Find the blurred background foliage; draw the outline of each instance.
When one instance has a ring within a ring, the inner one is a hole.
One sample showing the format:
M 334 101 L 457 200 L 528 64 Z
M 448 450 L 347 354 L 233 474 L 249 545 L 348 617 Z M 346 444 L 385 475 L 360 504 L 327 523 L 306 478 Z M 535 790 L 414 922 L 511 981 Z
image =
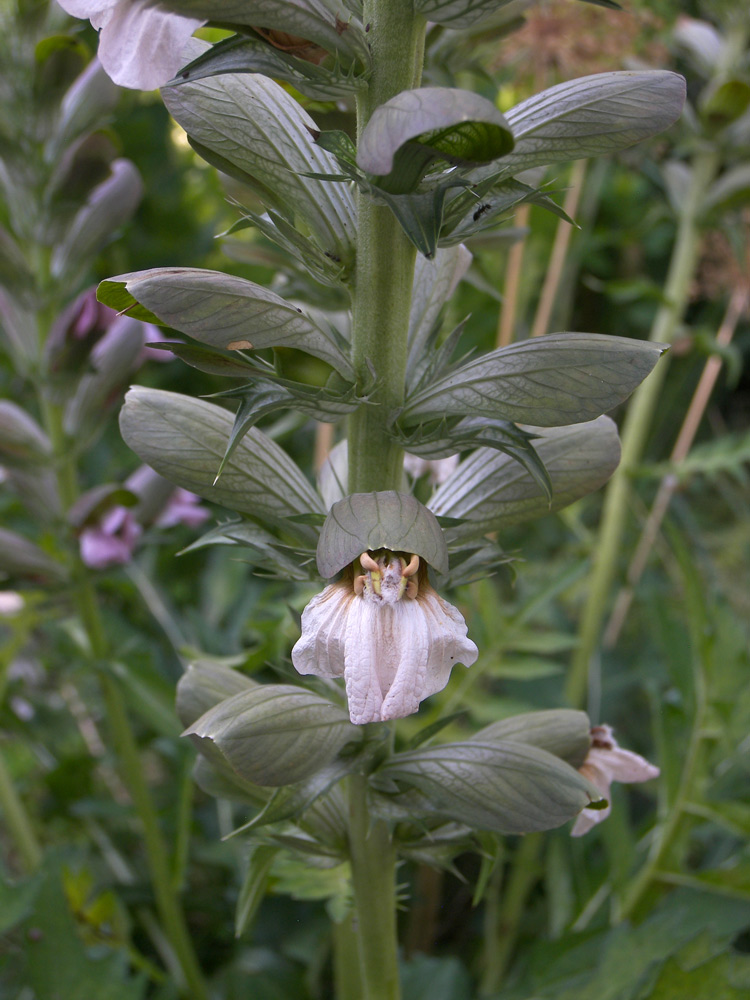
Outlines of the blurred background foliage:
M 474 265 L 449 305 L 445 331 L 471 313 L 473 344 L 482 349 L 535 332 L 578 330 L 646 338 L 660 306 L 680 207 L 680 168 L 709 143 L 721 151 L 721 176 L 744 165 L 744 183 L 702 224 L 699 260 L 636 482 L 616 578 L 620 587 L 662 478 L 673 476 L 674 494 L 614 643 L 603 643 L 589 696 L 589 715 L 614 726 L 623 744 L 660 763 L 659 791 L 615 788 L 612 817 L 582 841 L 567 832 L 484 841 L 484 855 L 459 857 L 443 871 L 416 862 L 401 869 L 405 997 L 459 1000 L 474 998 L 741 998 L 750 992 L 749 736 L 750 508 L 750 257 L 750 62 L 745 0 L 629 0 L 623 13 L 554 0 L 533 5 L 517 0 L 480 31 L 428 35 L 426 82 L 470 86 L 506 108 L 547 85 L 589 73 L 632 67 L 672 68 L 687 75 L 692 110 L 669 133 L 618 156 L 547 173 L 549 189 L 579 225 L 574 230 L 535 205 L 473 241 Z M 290 651 L 306 596 L 288 582 L 260 578 L 229 548 L 197 549 L 178 555 L 198 534 L 187 526 L 147 529 L 131 562 L 100 572 L 97 585 L 141 755 L 198 955 L 216 999 L 331 997 L 331 923 L 346 910 L 341 872 L 277 860 L 260 892 L 241 836 L 223 841 L 242 811 L 193 789 L 191 749 L 181 743 L 172 698 L 184 661 L 218 658 L 263 679 L 291 677 Z M 3 782 L 12 779 L 43 852 L 31 865 L 4 824 L 0 829 L 0 995 L 34 1000 L 176 996 L 171 955 L 155 915 L 138 824 L 117 769 L 98 686 L 81 649 L 85 643 L 64 591 L 6 572 L 0 586 L 23 595 L 23 607 L 0 610 L 0 744 Z M 404 740 L 444 715 L 459 713 L 446 733 L 459 736 L 515 712 L 561 705 L 602 503 L 599 494 L 501 539 L 512 559 L 493 577 L 461 588 L 457 597 L 482 656 L 472 671 L 456 670 L 447 689 L 398 726 Z M 236 220 L 231 187 L 192 153 L 156 95 L 123 92 L 97 133 L 138 168 L 145 190 L 131 221 L 113 231 L 85 275 L 78 275 L 57 308 L 108 275 L 170 264 L 223 269 L 313 300 L 322 290 L 303 286 L 292 265 L 252 229 L 216 240 Z M 69 85 L 95 51 L 96 34 L 40 0 L 22 0 L 17 21 L 3 14 L 1 154 L 22 156 L 32 199 L 44 186 L 43 134 L 54 91 Z M 705 19 L 725 40 L 745 32 L 734 72 L 740 106 L 705 110 L 713 73 L 676 29 L 684 16 Z M 138 463 L 120 441 L 113 408 L 96 441 L 79 456 L 83 487 L 123 482 Z M 708 358 L 728 317 L 733 329 L 718 347 L 722 367 L 688 455 L 674 462 L 671 452 Z M 184 365 L 148 361 L 136 375 L 143 384 L 207 395 L 224 385 Z M 34 520 L 6 474 L 0 498 L 1 523 L 54 553 L 53 525 Z M 321 432 L 294 417 L 265 426 L 312 476 Z M 0 394 L 39 417 L 33 363 L 23 372 L 6 351 L 0 365 Z M 49 36 L 67 37 L 66 61 L 46 62 L 38 43 Z M 347 111 L 304 101 L 314 118 L 347 127 Z M 249 918 L 235 938 L 237 897 Z M 13 230 L 8 200 L 0 203 L 0 224 Z

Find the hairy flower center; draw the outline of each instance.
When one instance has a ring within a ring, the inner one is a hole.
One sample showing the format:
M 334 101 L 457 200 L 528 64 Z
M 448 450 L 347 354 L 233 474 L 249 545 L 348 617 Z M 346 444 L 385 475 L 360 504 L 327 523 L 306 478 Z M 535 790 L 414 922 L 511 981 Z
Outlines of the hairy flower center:
M 383 549 L 373 552 L 363 552 L 358 561 L 365 573 L 354 577 L 354 593 L 376 603 L 395 604 L 405 596 L 412 599 L 416 598 L 418 591 L 417 575 L 420 565 L 419 556 L 411 554 L 408 564 L 406 557 L 388 550 Z

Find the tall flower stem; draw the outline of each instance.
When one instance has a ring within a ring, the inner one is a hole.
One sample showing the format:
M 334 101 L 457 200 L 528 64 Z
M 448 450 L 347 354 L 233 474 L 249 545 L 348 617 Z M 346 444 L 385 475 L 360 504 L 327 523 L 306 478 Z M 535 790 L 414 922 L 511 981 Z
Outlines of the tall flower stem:
M 355 931 L 359 954 L 363 996 L 363 1000 L 400 1000 L 396 927 L 395 864 L 395 850 L 386 822 L 372 819 L 367 806 L 368 779 L 363 775 L 352 775 L 349 780 L 349 844 L 353 887 L 356 904 Z
M 415 257 L 415 249 L 388 207 L 376 204 L 368 195 L 358 193 L 357 251 L 353 298 L 352 356 L 357 374 L 366 382 L 372 365 L 379 382 L 371 405 L 361 407 L 349 420 L 349 487 L 351 492 L 401 488 L 403 451 L 387 434 L 388 415 L 403 402 L 407 354 L 407 337 Z M 367 0 L 364 6 L 364 21 L 371 26 L 368 35 L 372 49 L 373 68 L 367 91 L 358 98 L 357 111 L 359 135 L 375 109 L 402 90 L 417 86 L 421 78 L 425 23 L 404 0 Z
M 97 666 L 97 673 L 110 732 L 116 752 L 121 775 L 130 795 L 142 828 L 148 869 L 158 912 L 176 960 L 177 970 L 183 981 L 180 985 L 180 992 L 196 1000 L 205 1000 L 207 992 L 189 934 L 181 904 L 174 888 L 168 852 L 160 829 L 157 809 L 146 780 L 136 738 L 129 720 L 120 684 L 106 666 L 112 657 L 95 590 L 84 566 L 75 557 L 72 561 L 73 585 L 73 598 L 87 637 L 92 660 Z M 75 465 L 63 431 L 61 409 L 42 393 L 41 401 L 46 429 L 53 446 L 59 491 L 64 511 L 70 509 L 78 497 L 78 485 Z
M 631 476 L 642 455 L 668 366 L 668 354 L 635 393 L 629 407 L 622 435 L 622 456 L 620 464 L 607 489 L 602 520 L 597 540 L 593 547 L 594 561 L 587 591 L 588 595 L 581 619 L 578 644 L 572 661 L 566 692 L 570 704 L 579 705 L 585 702 L 590 665 L 598 644 L 601 629 L 617 567 L 628 509 Z M 682 205 L 664 293 L 664 300 L 655 317 L 650 336 L 653 342 L 671 343 L 684 314 L 698 257 L 700 235 L 699 214 L 704 196 L 719 167 L 719 155 L 710 149 L 698 153 L 693 161 L 690 185 Z
M 403 403 L 408 349 L 408 327 L 416 251 L 389 209 L 360 192 L 358 196 L 357 256 L 353 293 L 352 355 L 357 376 L 367 382 L 373 369 L 378 382 L 370 405 L 363 406 L 350 417 L 348 432 L 349 484 L 350 493 L 402 488 L 404 451 L 388 436 L 388 422 L 392 411 Z M 395 876 L 396 852 L 387 824 L 371 817 L 368 807 L 368 781 L 365 775 L 352 775 L 349 780 L 349 846 L 355 907 L 354 921 L 363 1000 L 396 1000 L 400 997 L 396 919 Z M 374 111 L 398 92 L 418 86 L 421 79 L 424 48 L 425 20 L 414 13 L 413 5 L 402 0 L 365 0 L 363 14 L 374 61 L 367 91 L 357 99 L 357 128 L 359 137 Z

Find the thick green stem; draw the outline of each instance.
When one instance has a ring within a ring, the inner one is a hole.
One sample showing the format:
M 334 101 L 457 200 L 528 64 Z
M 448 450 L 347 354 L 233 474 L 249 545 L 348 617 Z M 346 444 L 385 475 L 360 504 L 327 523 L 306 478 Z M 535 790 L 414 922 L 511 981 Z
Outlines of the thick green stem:
M 145 776 L 138 746 L 125 707 L 123 693 L 117 679 L 102 665 L 112 657 L 99 608 L 97 596 L 85 568 L 77 557 L 71 554 L 74 601 L 88 639 L 92 660 L 99 665 L 98 675 L 109 726 L 123 780 L 129 792 L 142 828 L 148 869 L 159 915 L 176 958 L 183 978 L 180 989 L 183 994 L 197 1000 L 205 1000 L 208 995 L 190 938 L 182 907 L 173 884 L 169 855 L 159 825 L 158 813 Z M 62 426 L 62 412 L 42 394 L 42 408 L 46 426 L 55 453 L 58 487 L 64 511 L 69 509 L 78 497 L 78 485 L 75 467 Z
M 401 489 L 403 474 L 403 451 L 388 435 L 389 416 L 404 402 L 409 317 L 416 252 L 388 207 L 376 204 L 367 194 L 358 194 L 357 258 L 353 292 L 352 358 L 360 380 L 369 381 L 371 367 L 378 380 L 371 405 L 363 406 L 349 418 L 349 492 Z M 353 928 L 358 950 L 361 991 L 364 1000 L 396 1000 L 400 997 L 396 916 L 395 875 L 396 851 L 386 823 L 370 818 L 367 801 L 368 779 L 362 774 L 349 778 L 349 844 L 355 907 Z M 364 0 L 364 18 L 373 55 L 373 68 L 367 92 L 357 99 L 358 136 L 375 109 L 401 91 L 420 84 L 426 23 L 405 0 Z M 347 965 L 340 953 L 338 959 L 342 976 Z
M 368 194 L 358 194 L 357 260 L 353 293 L 352 357 L 357 375 L 366 382 L 373 366 L 378 382 L 371 400 L 379 405 L 362 406 L 349 420 L 349 490 L 355 492 L 401 488 L 403 451 L 387 434 L 389 415 L 403 403 L 407 354 L 407 339 L 415 256 L 415 250 L 388 207 L 376 204 Z M 396 94 L 417 84 L 421 77 L 425 20 L 415 15 L 411 4 L 398 0 L 366 0 L 364 13 L 373 55 L 373 69 L 368 91 L 357 100 L 359 134 L 376 108 Z
M 668 366 L 669 355 L 665 355 L 632 398 L 623 429 L 621 462 L 607 489 L 601 525 L 593 551 L 593 565 L 579 631 L 579 641 L 572 661 L 566 692 L 570 704 L 579 705 L 585 703 L 590 665 L 598 643 L 616 571 L 629 504 L 630 480 L 634 469 L 641 458 Z M 719 165 L 717 153 L 706 151 L 697 155 L 693 163 L 691 183 L 682 206 L 662 304 L 657 312 L 650 335 L 652 341 L 670 344 L 683 317 L 698 257 L 700 232 L 698 219 L 701 203 Z
M 334 988 L 336 1000 L 362 1000 L 363 990 L 359 959 L 359 951 L 354 914 L 350 913 L 344 920 L 333 924 L 333 960 Z
M 367 801 L 368 779 L 363 775 L 352 775 L 349 780 L 349 848 L 356 909 L 354 920 L 354 930 L 359 952 L 363 1000 L 400 1000 L 397 943 L 395 879 L 395 849 L 386 823 L 381 820 L 373 820 L 369 812 Z

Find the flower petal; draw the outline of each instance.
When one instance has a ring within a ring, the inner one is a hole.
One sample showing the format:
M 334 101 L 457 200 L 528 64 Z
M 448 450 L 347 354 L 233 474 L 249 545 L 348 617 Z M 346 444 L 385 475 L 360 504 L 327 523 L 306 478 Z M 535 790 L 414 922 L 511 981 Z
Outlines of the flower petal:
M 113 6 L 116 0 L 58 0 L 59 4 L 66 12 L 72 16 L 83 19 L 90 18 L 97 18 L 109 8 Z
M 602 756 L 606 755 L 606 767 L 613 780 L 623 783 L 633 783 L 646 781 L 658 777 L 660 773 L 660 769 L 638 754 L 615 746 L 611 751 L 600 751 Z
M 611 807 L 609 804 L 605 809 L 599 810 L 584 808 L 578 816 L 569 834 L 573 837 L 579 837 L 584 835 L 592 829 L 593 827 L 607 818 L 611 811 Z
M 352 599 L 347 621 L 346 636 L 345 677 L 348 704 L 351 722 L 358 725 L 381 720 L 383 699 L 391 684 L 399 658 L 399 633 L 394 629 L 395 613 L 399 605 L 379 604 L 360 596 Z
M 302 615 L 302 635 L 291 651 L 292 663 L 300 674 L 313 674 L 326 677 L 339 677 L 344 675 L 347 616 L 354 597 L 350 584 L 340 582 L 328 586 L 319 594 L 315 595 L 305 608 Z
M 102 66 L 113 81 L 121 86 L 145 90 L 155 89 L 168 81 L 190 57 L 183 58 L 183 51 L 191 35 L 204 22 L 200 20 L 163 12 L 149 5 L 143 0 L 119 0 L 102 21 L 98 55 Z
M 396 604 L 378 604 L 358 597 L 353 601 L 347 625 L 346 666 L 345 676 L 351 721 L 356 724 L 404 717 L 417 711 L 422 700 L 446 686 L 452 668 L 458 661 L 470 666 L 478 656 L 477 646 L 467 637 L 467 629 L 461 614 L 427 585 L 423 585 L 416 600 L 403 599 Z

